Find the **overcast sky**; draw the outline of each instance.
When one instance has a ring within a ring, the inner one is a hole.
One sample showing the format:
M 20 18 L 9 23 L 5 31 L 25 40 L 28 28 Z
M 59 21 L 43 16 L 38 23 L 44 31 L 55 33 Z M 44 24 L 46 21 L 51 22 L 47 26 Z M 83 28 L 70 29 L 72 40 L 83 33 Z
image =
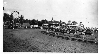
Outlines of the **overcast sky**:
M 44 19 L 51 20 L 53 16 L 54 20 L 59 20 L 57 21 L 61 20 L 65 22 L 67 22 L 69 20 L 74 21 L 74 20 L 78 22 L 83 22 L 84 25 L 88 27 L 88 26 L 91 27 L 98 27 L 98 0 L 3 0 L 4 5 L 3 5 L 5 8 L 5 12 L 9 12 L 8 11 L 10 12 L 16 10 L 20 12 L 20 14 L 24 15 L 24 18 L 27 19 L 36 19 L 40 20 Z

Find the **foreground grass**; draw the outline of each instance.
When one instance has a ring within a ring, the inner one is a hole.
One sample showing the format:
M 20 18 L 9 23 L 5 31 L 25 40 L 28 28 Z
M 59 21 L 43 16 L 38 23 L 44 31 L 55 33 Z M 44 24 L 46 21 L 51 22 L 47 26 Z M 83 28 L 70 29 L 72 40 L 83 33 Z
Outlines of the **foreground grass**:
M 21 30 L 15 29 L 16 30 L 7 29 L 5 30 L 4 28 L 3 41 L 3 51 L 6 52 L 59 52 L 74 53 L 97 53 L 98 51 L 98 46 L 94 44 L 86 43 L 78 42 L 74 41 L 66 40 L 59 38 L 50 36 L 43 34 L 40 32 L 42 30 L 38 29 L 19 29 Z

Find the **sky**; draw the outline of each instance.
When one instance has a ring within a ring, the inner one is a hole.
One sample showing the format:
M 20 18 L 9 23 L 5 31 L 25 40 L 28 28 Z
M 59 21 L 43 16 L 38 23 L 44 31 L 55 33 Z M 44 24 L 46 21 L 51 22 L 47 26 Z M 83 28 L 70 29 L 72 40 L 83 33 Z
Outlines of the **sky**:
M 3 5 L 5 8 L 4 12 L 6 12 L 10 14 L 12 11 L 16 11 L 16 10 L 20 12 L 20 14 L 24 15 L 24 18 L 27 19 L 36 19 L 40 20 L 44 19 L 51 20 L 53 16 L 54 21 L 55 20 L 62 20 L 62 21 L 67 23 L 69 20 L 73 21 L 77 21 L 78 23 L 81 22 L 86 26 L 84 27 L 98 27 L 98 0 L 3 0 Z

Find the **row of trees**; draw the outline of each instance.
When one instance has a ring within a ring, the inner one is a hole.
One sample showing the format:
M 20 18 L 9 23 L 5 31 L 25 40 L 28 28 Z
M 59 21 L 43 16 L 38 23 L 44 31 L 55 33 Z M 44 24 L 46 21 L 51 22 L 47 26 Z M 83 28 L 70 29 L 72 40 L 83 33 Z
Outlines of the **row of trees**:
M 48 23 L 49 21 L 45 19 L 46 20 L 37 21 L 39 20 L 31 19 L 33 20 L 24 19 L 24 16 L 22 15 L 19 16 L 19 12 L 18 11 L 14 11 L 10 14 L 12 15 L 5 13 L 4 12 L 3 21 L 4 22 L 17 23 L 23 24 L 24 23 L 29 23 L 31 25 L 37 25 L 37 24 L 41 26 L 43 23 Z M 79 24 L 75 21 L 72 21 L 71 23 L 70 19 L 67 24 L 68 25 L 74 25 Z
M 14 12 L 10 13 L 12 14 L 4 13 L 3 20 L 4 23 L 8 22 L 11 23 L 15 23 L 13 24 L 18 23 L 22 24 L 25 23 L 29 23 L 31 25 L 37 25 L 37 24 L 41 26 L 43 23 L 47 23 L 49 21 L 45 20 L 42 20 L 40 21 L 33 19 L 32 20 L 24 19 L 24 16 L 22 15 L 19 16 L 19 12 L 15 11 Z
M 4 24 L 5 22 L 14 23 L 19 23 L 23 24 L 23 19 L 24 21 L 23 17 L 24 19 L 23 15 L 19 16 L 18 18 L 14 18 L 13 14 L 10 15 L 6 13 L 4 13 L 3 20 Z

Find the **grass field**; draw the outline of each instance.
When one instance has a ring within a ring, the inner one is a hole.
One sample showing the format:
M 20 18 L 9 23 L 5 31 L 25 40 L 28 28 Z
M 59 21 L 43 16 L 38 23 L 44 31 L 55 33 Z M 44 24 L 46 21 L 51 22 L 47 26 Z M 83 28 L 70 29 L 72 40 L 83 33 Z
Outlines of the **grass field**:
M 67 40 L 60 38 L 54 37 L 40 33 L 42 32 L 39 32 L 43 30 L 39 29 L 14 29 L 16 30 L 8 29 L 4 29 L 3 32 L 3 51 L 6 52 L 58 52 L 73 53 L 98 53 L 98 45 L 94 44 L 81 42 L 75 41 Z

